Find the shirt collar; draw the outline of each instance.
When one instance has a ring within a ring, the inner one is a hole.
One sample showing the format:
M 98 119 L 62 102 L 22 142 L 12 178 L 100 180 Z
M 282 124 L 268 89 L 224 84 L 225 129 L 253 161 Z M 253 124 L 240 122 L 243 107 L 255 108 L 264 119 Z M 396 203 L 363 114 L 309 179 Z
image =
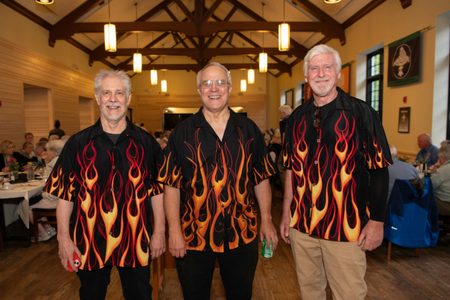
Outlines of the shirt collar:
M 194 126 L 198 128 L 199 127 L 206 127 L 210 126 L 208 122 L 206 120 L 203 113 L 203 105 L 199 110 L 193 117 Z M 227 125 L 231 125 L 235 127 L 243 127 L 243 125 L 240 119 L 238 118 L 236 113 L 228 107 L 228 108 L 230 112 L 230 116 Z
M 124 133 L 128 136 L 130 136 L 135 139 L 138 140 L 139 138 L 136 127 L 126 116 L 126 119 L 127 125 L 125 129 L 122 133 Z M 93 125 L 91 133 L 89 138 L 91 139 L 91 140 L 96 138 L 101 135 L 105 134 L 104 130 L 103 130 L 100 118 L 99 118 L 95 124 Z
M 338 94 L 336 98 L 332 101 L 336 101 L 336 110 L 344 110 L 348 111 L 352 109 L 351 108 L 350 98 L 340 87 L 336 87 Z M 305 104 L 301 106 L 299 113 L 301 115 L 302 115 L 314 110 L 314 96 L 312 96 Z

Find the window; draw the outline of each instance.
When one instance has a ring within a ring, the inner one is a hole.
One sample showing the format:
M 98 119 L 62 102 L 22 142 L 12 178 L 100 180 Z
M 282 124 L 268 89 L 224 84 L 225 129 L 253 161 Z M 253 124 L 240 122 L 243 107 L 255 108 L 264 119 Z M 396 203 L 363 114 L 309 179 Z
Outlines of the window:
M 383 96 L 383 48 L 378 50 L 367 55 L 367 66 L 366 93 L 367 93 L 366 97 L 367 103 L 377 112 L 382 120 Z

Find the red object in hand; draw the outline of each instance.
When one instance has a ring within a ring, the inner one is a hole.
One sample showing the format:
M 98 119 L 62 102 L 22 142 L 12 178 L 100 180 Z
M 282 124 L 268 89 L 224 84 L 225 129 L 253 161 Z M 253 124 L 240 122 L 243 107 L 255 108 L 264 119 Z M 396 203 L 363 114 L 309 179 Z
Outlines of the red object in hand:
M 73 254 L 73 259 L 75 267 L 78 268 L 79 268 L 81 264 L 81 260 L 80 259 L 76 253 Z M 70 272 L 74 272 L 70 265 L 70 262 L 68 262 L 68 268 Z

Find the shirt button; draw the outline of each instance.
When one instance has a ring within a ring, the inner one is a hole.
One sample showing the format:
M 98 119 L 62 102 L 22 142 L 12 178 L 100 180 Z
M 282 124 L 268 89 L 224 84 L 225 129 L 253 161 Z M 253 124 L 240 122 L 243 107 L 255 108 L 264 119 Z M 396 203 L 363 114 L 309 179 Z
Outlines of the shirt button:
M 111 230 L 109 233 L 110 236 L 113 236 L 111 235 L 113 234 Z
M 221 185 L 222 190 L 224 187 L 224 185 Z
M 222 222 L 218 222 L 220 223 L 217 225 L 222 226 Z
M 113 192 L 114 192 L 114 188 L 111 188 L 110 191 Z
M 320 143 L 320 139 L 317 139 L 317 143 Z
M 114 166 L 113 164 L 112 169 L 115 169 L 115 165 Z
M 224 204 L 221 205 L 223 209 L 224 205 Z
M 318 164 L 318 161 L 316 160 L 315 159 L 314 164 Z
M 317 185 L 314 183 L 313 182 L 312 187 L 315 187 Z

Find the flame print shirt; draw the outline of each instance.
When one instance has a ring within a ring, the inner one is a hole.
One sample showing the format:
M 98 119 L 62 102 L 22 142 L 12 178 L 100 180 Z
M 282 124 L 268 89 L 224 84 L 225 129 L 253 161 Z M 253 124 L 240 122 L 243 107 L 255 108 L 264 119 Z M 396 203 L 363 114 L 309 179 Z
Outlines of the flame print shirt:
M 370 203 L 369 196 L 369 174 L 368 170 L 385 168 L 392 163 L 389 149 L 385 134 L 378 115 L 367 103 L 347 95 L 338 87 L 338 95 L 336 99 L 322 108 L 328 111 L 325 116 L 323 110 L 320 128 L 314 128 L 314 114 L 316 107 L 312 98 L 294 111 L 288 120 L 285 135 L 285 148 L 283 156 L 284 166 L 292 171 L 293 200 L 290 207 L 290 227 L 320 238 L 338 241 L 357 241 L 361 230 L 368 222 L 372 205 L 384 205 L 385 202 L 380 199 L 379 203 Z
M 45 186 L 45 191 L 60 198 L 74 203 L 71 221 L 74 228 L 73 240 L 82 254 L 80 269 L 87 271 L 97 270 L 105 266 L 138 267 L 149 265 L 150 249 L 151 225 L 150 221 L 151 207 L 150 197 L 163 192 L 162 185 L 156 181 L 159 169 L 163 161 L 163 156 L 160 146 L 154 138 L 127 120 L 127 126 L 114 144 L 103 130 L 100 120 L 94 125 L 72 136 L 66 144 Z
M 179 124 L 171 134 L 165 154 L 165 161 L 160 173 L 160 180 L 170 186 L 180 189 L 180 211 L 182 231 L 186 240 L 187 250 L 224 252 L 224 241 L 228 241 L 229 249 L 233 249 L 253 241 L 257 235 L 257 220 L 255 208 L 255 200 L 254 187 L 276 173 L 276 167 L 271 160 L 260 130 L 253 121 L 235 113 L 230 109 L 230 116 L 221 141 L 203 115 L 202 108 L 196 114 Z

